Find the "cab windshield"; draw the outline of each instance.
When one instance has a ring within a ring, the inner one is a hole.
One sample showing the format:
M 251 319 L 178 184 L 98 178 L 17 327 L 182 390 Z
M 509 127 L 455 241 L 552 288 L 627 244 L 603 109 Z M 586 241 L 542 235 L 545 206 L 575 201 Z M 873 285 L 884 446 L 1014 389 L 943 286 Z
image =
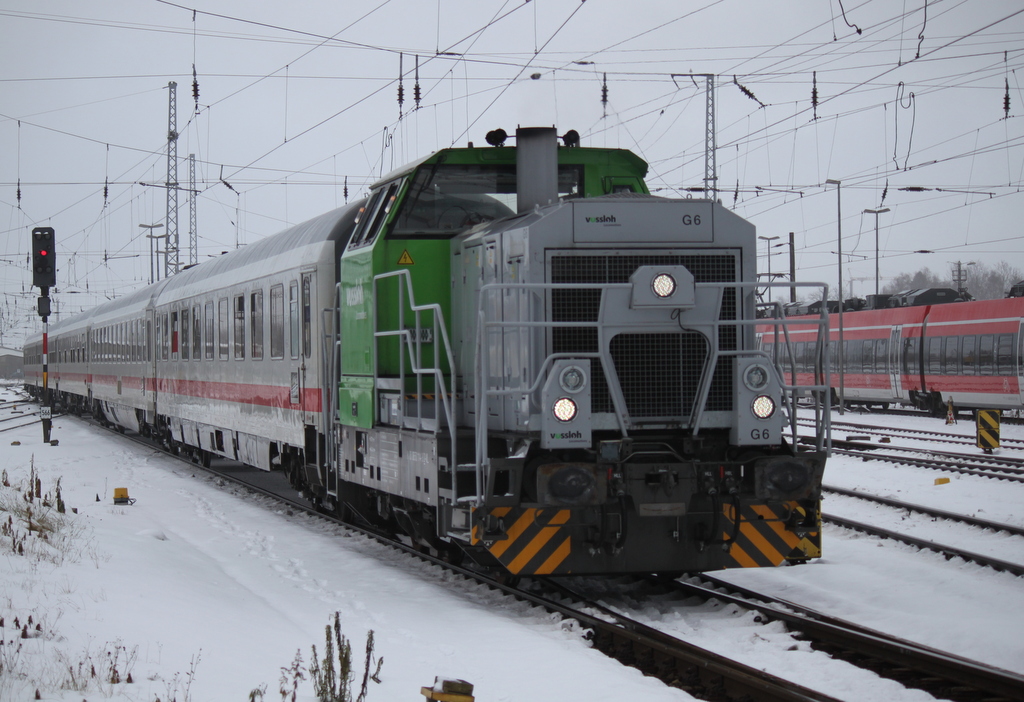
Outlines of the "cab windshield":
M 390 232 L 390 237 L 451 237 L 477 224 L 516 215 L 517 203 L 516 169 L 514 165 L 484 165 L 434 164 L 421 167 L 415 175 L 397 214 Z M 581 167 L 576 166 L 559 166 L 559 195 L 561 199 L 578 197 L 582 191 Z

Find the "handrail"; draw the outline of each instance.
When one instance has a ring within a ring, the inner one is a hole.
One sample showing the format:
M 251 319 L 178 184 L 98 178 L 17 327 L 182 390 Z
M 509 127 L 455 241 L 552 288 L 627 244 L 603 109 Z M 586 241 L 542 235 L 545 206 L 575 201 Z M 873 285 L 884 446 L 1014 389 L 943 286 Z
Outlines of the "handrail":
M 440 366 L 441 359 L 438 346 L 440 339 L 448 365 L 448 374 L 454 378 L 456 370 L 453 353 L 441 306 L 436 303 L 416 305 L 410 271 L 403 269 L 375 275 L 373 279 L 374 339 L 393 337 L 399 338 L 399 377 L 403 392 L 406 375 L 405 352 L 409 353 L 410 365 L 409 371 L 416 376 L 418 398 L 422 398 L 422 376 L 432 375 L 436 384 L 434 396 L 435 420 L 438 416 L 439 402 L 444 414 L 451 440 L 452 468 L 456 472 L 458 467 L 457 456 L 456 425 L 452 400 L 448 393 L 448 385 L 445 381 L 445 372 Z M 392 277 L 400 278 L 398 285 L 398 330 L 379 331 L 379 315 L 377 287 L 379 282 Z M 434 351 L 433 367 L 427 367 L 421 364 L 422 352 L 422 327 L 420 314 L 425 312 L 432 313 L 432 324 Z M 405 295 L 408 295 L 409 307 L 415 315 L 414 330 L 405 329 Z M 417 411 L 418 429 L 423 430 L 422 406 L 418 402 Z M 377 343 L 373 348 L 375 376 L 378 366 Z

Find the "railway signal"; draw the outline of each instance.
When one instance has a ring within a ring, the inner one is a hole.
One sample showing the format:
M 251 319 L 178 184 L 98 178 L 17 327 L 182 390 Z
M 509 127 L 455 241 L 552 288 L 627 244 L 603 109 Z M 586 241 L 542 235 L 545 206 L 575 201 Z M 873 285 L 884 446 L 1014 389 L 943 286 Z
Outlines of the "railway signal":
M 48 288 L 56 286 L 56 268 L 54 246 L 54 230 L 50 227 L 37 227 L 32 230 L 32 239 L 33 251 L 32 255 L 33 277 L 33 285 L 42 289 L 44 297 Z
M 55 234 L 53 227 L 37 227 L 32 230 L 32 261 L 33 285 L 40 288 L 37 311 L 43 321 L 42 366 L 43 396 L 43 405 L 40 409 L 40 413 L 44 443 L 50 443 L 52 405 L 48 385 L 48 320 L 51 310 L 49 291 L 56 283 Z

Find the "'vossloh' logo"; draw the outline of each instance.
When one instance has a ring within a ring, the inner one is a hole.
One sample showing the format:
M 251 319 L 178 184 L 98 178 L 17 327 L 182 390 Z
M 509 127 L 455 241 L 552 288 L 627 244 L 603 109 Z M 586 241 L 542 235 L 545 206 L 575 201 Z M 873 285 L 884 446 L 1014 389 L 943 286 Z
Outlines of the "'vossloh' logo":
M 553 440 L 561 440 L 582 439 L 583 437 L 582 432 L 578 431 L 571 431 L 573 432 L 550 433 L 550 438 Z
M 598 217 L 585 217 L 585 221 L 588 223 L 600 223 L 605 224 L 616 223 L 616 218 L 612 215 L 603 215 Z

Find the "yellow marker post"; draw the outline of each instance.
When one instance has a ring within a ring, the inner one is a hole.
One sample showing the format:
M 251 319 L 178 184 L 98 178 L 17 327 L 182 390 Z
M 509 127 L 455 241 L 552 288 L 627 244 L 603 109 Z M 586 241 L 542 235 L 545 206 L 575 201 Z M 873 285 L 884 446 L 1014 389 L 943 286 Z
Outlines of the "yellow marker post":
M 976 415 L 977 427 L 977 447 L 982 449 L 987 453 L 991 453 L 993 449 L 1000 447 L 1000 428 L 1001 410 L 989 410 L 978 410 Z

